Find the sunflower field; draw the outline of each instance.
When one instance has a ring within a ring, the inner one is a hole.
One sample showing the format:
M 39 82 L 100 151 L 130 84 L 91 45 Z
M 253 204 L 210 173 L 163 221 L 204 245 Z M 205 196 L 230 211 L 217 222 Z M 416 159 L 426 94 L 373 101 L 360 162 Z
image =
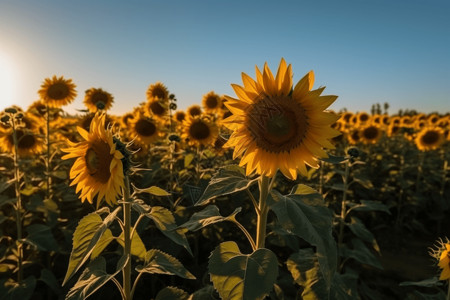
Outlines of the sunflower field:
M 27 108 L 12 106 L 0 113 L 0 299 L 196 299 L 243 299 L 450 299 L 450 185 L 449 181 L 450 137 L 450 114 L 407 111 L 389 114 L 387 106 L 374 105 L 371 112 L 330 111 L 329 107 L 339 97 L 324 94 L 324 87 L 314 89 L 314 72 L 309 72 L 297 83 L 293 82 L 292 67 L 282 59 L 275 75 L 265 63 L 262 69 L 256 68 L 255 78 L 242 74 L 242 85 L 232 84 L 236 96 L 221 96 L 212 91 L 205 93 L 200 103 L 183 110 L 177 109 L 177 99 L 162 82 L 151 83 L 146 92 L 147 101 L 118 117 L 108 112 L 114 102 L 114 96 L 101 88 L 91 88 L 84 92 L 84 110 L 73 116 L 63 109 L 77 97 L 76 84 L 70 79 L 55 76 L 46 78 L 37 92 L 40 99 Z

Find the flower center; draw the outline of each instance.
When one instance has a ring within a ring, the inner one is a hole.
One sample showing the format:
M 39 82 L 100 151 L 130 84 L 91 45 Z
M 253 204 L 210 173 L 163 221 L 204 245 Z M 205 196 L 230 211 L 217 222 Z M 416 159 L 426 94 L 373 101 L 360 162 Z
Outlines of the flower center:
M 155 98 L 164 99 L 166 98 L 166 93 L 164 89 L 157 87 L 153 89 L 151 93 Z
M 197 140 L 202 140 L 208 138 L 210 135 L 210 129 L 208 125 L 203 122 L 199 120 L 200 121 L 196 121 L 192 124 L 191 125 L 189 129 L 189 136 Z
M 166 111 L 164 107 L 157 101 L 153 101 L 150 105 L 150 108 L 152 112 L 156 115 L 160 116 L 165 114 Z
M 201 114 L 201 109 L 198 107 L 193 107 L 189 109 L 189 114 L 192 116 L 197 116 Z
M 280 153 L 281 152 L 288 152 L 298 146 L 303 140 L 308 129 L 308 122 L 306 114 L 301 104 L 293 100 L 287 96 L 275 99 L 268 96 L 262 96 L 265 97 L 254 103 L 249 110 L 247 121 L 247 127 L 258 147 L 270 152 Z
M 145 119 L 139 119 L 136 123 L 135 128 L 136 132 L 140 135 L 148 137 L 154 135 L 156 131 L 156 127 L 154 123 L 149 120 Z
M 19 140 L 18 141 L 18 148 L 21 149 L 28 149 L 33 148 L 33 147 L 36 143 L 36 139 L 33 135 L 29 134 L 24 134 L 26 135 L 21 136 Z
M 92 95 L 91 102 L 95 105 L 97 105 L 97 103 L 102 102 L 105 106 L 108 102 L 109 104 L 108 97 L 105 93 L 101 92 L 97 92 Z
M 54 100 L 60 100 L 66 98 L 69 94 L 69 88 L 66 84 L 61 82 L 58 82 L 53 84 L 48 88 L 48 92 L 47 93 L 49 97 L 50 98 Z
M 110 154 L 110 148 L 109 144 L 105 142 L 100 140 L 101 141 L 95 141 L 91 146 L 86 152 L 85 157 L 86 166 L 89 174 L 99 182 L 102 183 L 107 183 L 111 176 L 110 169 L 111 162 L 114 156 Z
M 218 106 L 218 102 L 216 97 L 208 97 L 206 100 L 206 106 L 209 108 L 216 108 Z
M 378 128 L 375 127 L 375 126 L 371 126 L 366 128 L 363 130 L 363 135 L 367 140 L 371 140 L 375 139 L 378 135 Z
M 438 142 L 440 136 L 438 132 L 429 130 L 431 131 L 428 131 L 423 135 L 421 139 L 423 143 L 423 144 L 428 145 L 433 145 Z

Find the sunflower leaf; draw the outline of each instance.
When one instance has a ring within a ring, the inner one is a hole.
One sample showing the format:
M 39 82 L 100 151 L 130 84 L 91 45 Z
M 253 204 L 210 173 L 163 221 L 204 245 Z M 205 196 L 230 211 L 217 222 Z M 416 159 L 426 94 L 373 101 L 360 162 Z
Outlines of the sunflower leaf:
M 143 260 L 145 257 L 146 252 L 146 248 L 142 240 L 137 232 L 138 231 L 134 231 L 131 243 L 131 254 L 138 257 Z M 124 235 L 123 231 L 117 240 L 117 242 L 123 247 L 125 247 L 124 240 Z
M 145 258 L 145 262 L 143 266 L 139 264 L 136 268 L 136 271 L 141 272 L 156 274 L 176 275 L 183 278 L 190 279 L 196 279 L 196 277 L 189 272 L 182 264 L 181 262 L 174 257 L 164 252 L 157 249 L 152 249 L 146 252 Z
M 196 231 L 201 229 L 209 225 L 220 222 L 227 221 L 235 217 L 235 215 L 241 211 L 241 207 L 236 208 L 233 213 L 226 217 L 221 216 L 218 207 L 214 205 L 209 205 L 202 210 L 193 214 L 189 220 L 183 224 L 178 227 L 181 228 L 186 228 L 191 231 Z
M 135 187 L 136 192 L 139 193 L 147 193 L 151 194 L 155 196 L 170 196 L 170 193 L 159 187 L 155 186 L 153 186 L 146 188 L 142 189 L 138 189 Z
M 160 290 L 156 296 L 155 300 L 186 300 L 190 297 L 189 296 L 186 292 L 181 289 L 180 289 L 176 287 L 168 286 Z
M 248 255 L 242 254 L 239 249 L 237 244 L 232 241 L 220 243 L 212 253 L 210 257 L 208 266 L 211 279 L 217 291 L 223 300 L 263 299 L 272 289 L 278 275 L 278 261 L 276 256 L 270 249 L 261 248 Z
M 62 285 L 64 285 L 80 268 L 90 256 L 101 237 L 108 228 L 121 208 L 120 205 L 103 220 L 96 212 L 89 214 L 81 219 L 73 235 L 73 248 L 69 259 L 69 263 L 67 272 Z
M 332 278 L 336 269 L 337 259 L 336 247 L 334 239 L 332 235 L 332 216 L 328 208 L 323 205 L 323 202 L 317 200 L 318 194 L 311 194 L 299 195 L 293 194 L 285 196 L 281 195 L 278 191 L 274 190 L 270 193 L 267 201 L 268 205 L 274 212 L 282 228 L 288 232 L 296 235 L 317 248 L 317 255 L 322 275 L 325 280 L 328 290 L 331 284 Z
M 201 197 L 195 204 L 197 206 L 206 204 L 210 200 L 216 197 L 230 194 L 245 190 L 259 179 L 248 180 L 242 171 L 242 169 L 236 166 L 227 166 L 229 167 L 222 168 L 213 176 Z

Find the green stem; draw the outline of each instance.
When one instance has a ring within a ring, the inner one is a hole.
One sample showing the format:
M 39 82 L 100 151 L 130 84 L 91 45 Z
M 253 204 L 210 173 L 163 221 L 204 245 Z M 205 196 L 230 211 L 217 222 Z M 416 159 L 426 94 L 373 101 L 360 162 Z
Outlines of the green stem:
M 13 157 L 14 161 L 14 173 L 15 181 L 14 179 L 15 187 L 15 192 L 17 201 L 15 208 L 16 219 L 17 237 L 17 250 L 18 260 L 17 264 L 18 268 L 18 275 L 17 280 L 20 286 L 23 279 L 23 255 L 22 232 L 22 203 L 19 183 L 20 179 L 20 175 L 18 159 L 18 141 L 16 132 L 15 121 L 15 116 L 11 116 L 12 122 L 14 149 Z
M 261 175 L 259 182 L 259 187 L 260 191 L 258 207 L 259 211 L 257 215 L 257 223 L 256 246 L 257 249 L 264 248 L 265 246 L 266 229 L 267 223 L 267 218 L 269 209 L 266 202 L 270 190 L 270 186 L 269 179 L 271 178 Z
M 344 230 L 345 224 L 345 220 L 347 215 L 346 206 L 347 197 L 348 189 L 349 167 L 349 162 L 348 159 L 345 163 L 345 171 L 344 175 L 343 182 L 344 187 L 343 196 L 341 204 L 341 210 L 339 227 L 338 240 L 338 249 L 341 249 L 343 245 Z M 338 264 L 339 272 L 341 269 L 341 258 L 342 257 L 338 256 Z
M 47 150 L 46 157 L 46 178 L 47 182 L 46 197 L 48 199 L 50 199 L 50 189 L 51 185 L 50 168 L 50 159 L 51 161 L 50 154 L 50 113 L 48 104 L 46 104 L 46 152 Z
M 421 150 L 419 153 L 418 163 L 418 167 L 416 181 L 416 192 L 420 192 L 420 181 L 423 170 L 424 154 L 423 150 L 422 152 Z
M 124 217 L 124 253 L 128 258 L 127 262 L 123 270 L 123 288 L 124 300 L 131 300 L 131 212 L 130 189 L 130 185 L 128 176 L 125 176 L 125 183 L 123 191 L 123 195 L 124 203 L 123 201 Z
M 235 217 L 234 217 L 230 219 L 230 221 L 237 225 L 245 235 L 247 238 L 252 247 L 253 251 L 257 250 L 256 245 L 253 239 L 250 234 L 242 224 L 235 219 Z

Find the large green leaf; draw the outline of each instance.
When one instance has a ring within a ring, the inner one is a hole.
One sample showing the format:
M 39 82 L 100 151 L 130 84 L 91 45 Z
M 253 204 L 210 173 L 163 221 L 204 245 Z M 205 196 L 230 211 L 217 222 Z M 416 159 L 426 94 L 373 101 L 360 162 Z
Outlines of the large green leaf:
M 132 238 L 131 243 L 131 254 L 138 257 L 143 260 L 145 259 L 146 253 L 146 248 L 142 240 L 137 232 L 138 231 L 135 231 Z M 124 240 L 124 235 L 123 231 L 117 240 L 117 242 L 123 247 L 125 247 Z
M 179 226 L 181 228 L 186 228 L 191 231 L 196 231 L 206 226 L 216 223 L 225 221 L 229 221 L 230 219 L 235 217 L 235 215 L 241 211 L 240 207 L 236 208 L 233 213 L 226 217 L 221 216 L 218 207 L 214 205 L 209 205 L 199 212 L 193 214 L 190 220 Z
M 341 300 L 349 300 L 360 299 L 358 291 L 358 274 L 351 270 L 350 270 L 343 274 L 337 273 L 336 272 L 333 278 L 330 295 L 331 295 L 330 299 Z
M 150 187 L 142 189 L 137 189 L 139 188 L 134 187 L 134 190 L 138 193 L 147 193 L 151 194 L 155 196 L 170 196 L 170 193 L 159 187 L 155 186 L 150 186 Z
M 106 229 L 106 230 L 98 241 L 93 250 L 90 257 L 92 260 L 99 256 L 104 249 L 112 242 L 115 238 L 112 233 L 110 229 Z
M 278 275 L 278 261 L 276 255 L 271 251 L 264 248 L 258 249 L 249 255 L 242 254 L 239 249 L 237 244 L 231 240 L 220 244 L 212 253 L 209 259 L 209 273 L 214 286 L 223 300 L 254 300 L 263 299 L 272 289 Z
M 352 240 L 353 250 L 346 247 L 341 248 L 341 252 L 342 256 L 354 259 L 363 264 L 370 265 L 379 269 L 383 269 L 383 268 L 379 260 L 367 247 L 362 240 L 356 238 Z
M 101 255 L 88 264 L 87 266 L 80 276 L 76 284 L 71 288 L 66 296 L 65 300 L 84 300 L 95 292 L 115 276 L 123 269 L 126 264 L 128 260 L 128 256 L 122 256 L 120 260 L 118 261 L 115 272 L 112 274 L 108 274 L 106 271 L 106 263 L 105 259 Z
M 218 196 L 226 195 L 238 192 L 246 189 L 253 183 L 257 182 L 257 179 L 252 180 L 248 180 L 244 174 L 241 168 L 235 165 L 231 165 L 233 166 L 228 166 L 221 169 L 212 177 L 209 183 L 204 192 L 200 198 L 195 205 L 204 205 L 210 200 Z
M 156 300 L 187 300 L 190 296 L 183 290 L 175 287 L 169 286 L 168 286 L 159 291 L 155 299 Z
M 40 280 L 44 282 L 48 287 L 50 287 L 55 294 L 60 295 L 62 294 L 62 291 L 61 286 L 57 279 L 52 271 L 48 269 L 42 269 L 41 271 L 41 275 L 39 279 Z
M 96 245 L 104 233 L 108 228 L 121 208 L 120 206 L 119 206 L 103 220 L 97 212 L 89 214 L 81 219 L 73 235 L 73 248 L 71 253 L 67 272 L 63 282 L 63 285 L 69 280 L 74 273 L 76 273 L 83 264 L 90 256 Z
M 139 272 L 162 274 L 171 275 L 176 275 L 183 278 L 190 279 L 196 279 L 194 275 L 193 275 L 183 266 L 181 262 L 174 257 L 168 254 L 157 249 L 152 249 L 146 252 L 144 265 L 138 265 L 135 270 Z
M 32 298 L 36 285 L 36 280 L 34 276 L 29 276 L 19 284 L 15 282 L 13 283 L 8 283 L 5 287 L 1 283 L 0 290 L 0 300 L 16 300 L 18 299 L 23 300 L 27 300 Z
M 56 251 L 58 248 L 58 244 L 54 238 L 54 237 L 49 226 L 42 224 L 32 224 L 27 227 L 26 230 L 28 234 L 24 241 L 29 244 L 35 246 L 38 250 L 45 251 Z
M 176 225 L 175 219 L 171 211 L 163 207 L 157 206 L 152 206 L 150 212 L 145 214 L 145 215 L 153 220 L 157 228 L 166 236 L 176 243 L 182 246 L 192 255 L 193 255 L 183 229 L 178 228 L 177 223 Z
M 373 248 L 378 252 L 380 252 L 380 249 L 376 240 L 372 233 L 368 230 L 361 220 L 355 217 L 351 217 L 351 223 L 347 225 L 353 233 L 354 234 L 359 238 L 364 241 L 372 244 Z
M 291 273 L 295 282 L 304 288 L 301 295 L 303 300 L 313 300 L 328 299 L 329 295 L 329 291 L 323 278 L 317 257 L 313 250 L 309 247 L 304 249 L 300 249 L 297 253 L 292 254 L 286 262 L 288 269 Z
M 332 278 L 336 268 L 337 260 L 336 245 L 332 233 L 332 215 L 328 208 L 322 205 L 322 201 L 318 201 L 319 194 L 297 195 L 293 194 L 285 196 L 281 195 L 278 191 L 273 190 L 268 197 L 268 204 L 275 213 L 279 223 L 287 232 L 294 234 L 316 247 L 318 260 L 320 265 L 320 269 L 329 289 Z

